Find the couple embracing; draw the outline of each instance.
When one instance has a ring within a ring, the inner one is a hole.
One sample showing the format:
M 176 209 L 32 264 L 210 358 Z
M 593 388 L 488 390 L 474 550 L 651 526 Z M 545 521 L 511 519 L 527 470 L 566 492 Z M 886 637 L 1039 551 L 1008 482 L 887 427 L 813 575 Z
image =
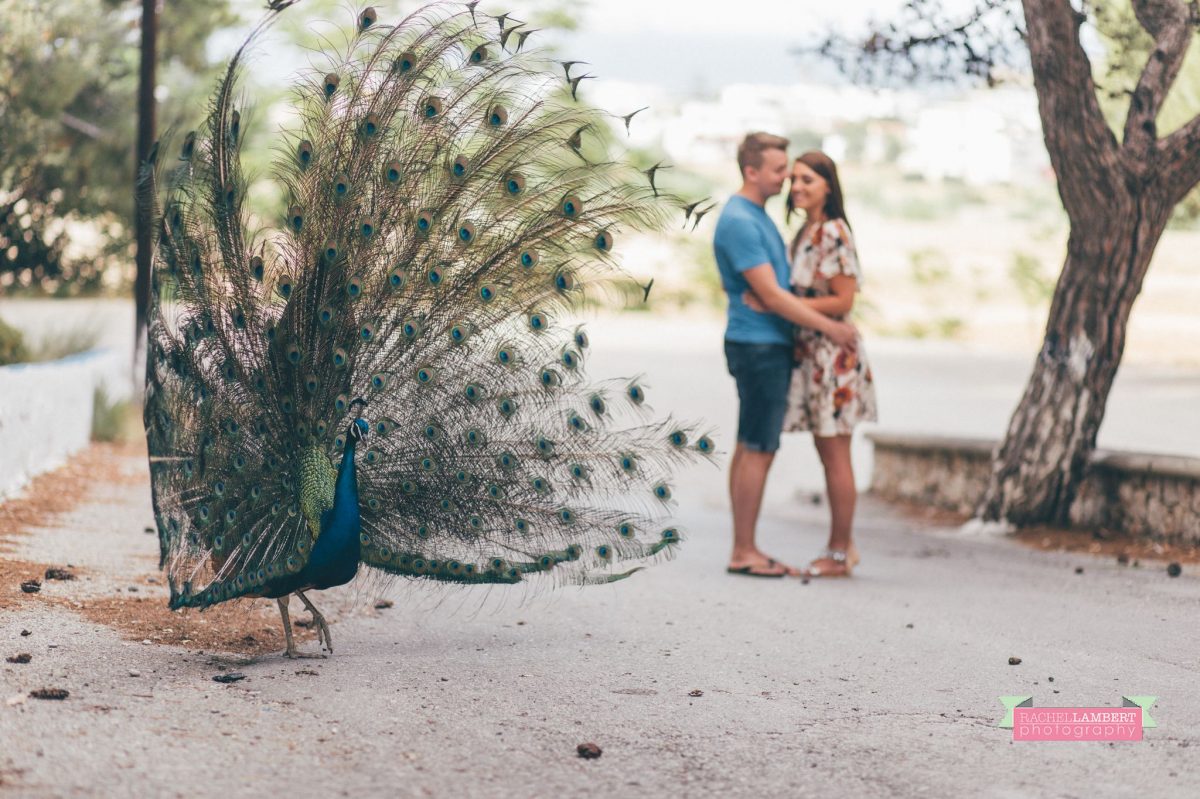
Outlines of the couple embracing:
M 851 463 L 851 434 L 856 423 L 876 419 L 874 386 L 856 328 L 845 321 L 861 283 L 861 275 L 834 162 L 821 152 L 806 152 L 790 163 L 785 138 L 764 133 L 749 133 L 739 146 L 737 157 L 743 184 L 722 211 L 714 237 L 715 257 L 729 302 L 725 346 L 728 369 L 736 381 L 739 399 L 738 435 L 729 475 L 735 539 L 728 572 L 758 577 L 809 576 L 848 576 L 859 558 L 851 534 L 857 493 Z M 783 432 L 811 431 L 824 468 L 831 511 L 831 526 L 828 547 L 801 572 L 761 552 L 755 544 L 755 530 L 767 476 Z M 767 200 L 779 193 L 790 178 L 786 215 L 802 212 L 806 220 L 788 246 L 764 209 Z

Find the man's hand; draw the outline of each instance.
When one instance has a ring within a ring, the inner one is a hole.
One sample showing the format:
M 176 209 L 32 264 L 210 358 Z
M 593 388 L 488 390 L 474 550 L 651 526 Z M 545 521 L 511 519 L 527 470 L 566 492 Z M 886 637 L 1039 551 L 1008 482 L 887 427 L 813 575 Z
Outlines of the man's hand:
M 850 323 L 842 322 L 834 322 L 832 328 L 825 334 L 835 343 L 842 347 L 853 351 L 857 349 L 857 344 L 859 333 L 856 327 Z

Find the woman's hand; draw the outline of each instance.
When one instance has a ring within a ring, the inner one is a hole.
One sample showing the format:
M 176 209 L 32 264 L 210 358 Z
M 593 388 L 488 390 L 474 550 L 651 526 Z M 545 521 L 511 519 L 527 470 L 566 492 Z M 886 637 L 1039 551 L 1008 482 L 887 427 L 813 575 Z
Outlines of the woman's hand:
M 742 300 L 744 304 L 752 310 L 758 313 L 768 313 L 767 309 L 752 290 L 747 290 L 742 295 Z

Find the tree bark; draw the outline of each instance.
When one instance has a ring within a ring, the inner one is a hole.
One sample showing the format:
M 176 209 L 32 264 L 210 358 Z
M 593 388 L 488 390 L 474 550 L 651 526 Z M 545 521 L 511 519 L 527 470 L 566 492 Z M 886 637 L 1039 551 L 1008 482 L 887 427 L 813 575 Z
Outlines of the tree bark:
M 156 111 L 155 90 L 156 86 L 157 26 L 158 0 L 142 0 L 140 63 L 138 97 L 138 133 L 136 159 L 134 173 L 136 264 L 135 287 L 135 329 L 133 367 L 136 373 L 142 362 L 141 356 L 148 312 L 153 239 L 151 206 L 141 196 L 140 170 L 150 154 L 156 135 Z
M 1044 136 L 1070 226 L 1066 260 L 1054 294 L 1043 345 L 1022 398 L 1011 419 L 1006 436 L 994 455 L 989 485 L 975 515 L 981 519 L 1018 525 L 1067 524 L 1073 499 L 1092 451 L 1125 345 L 1127 323 L 1155 249 L 1176 203 L 1186 192 L 1174 175 L 1185 172 L 1186 157 L 1200 147 L 1199 120 L 1168 142 L 1158 141 L 1153 121 L 1191 41 L 1185 13 L 1180 0 L 1133 0 L 1139 20 L 1157 42 L 1132 97 L 1123 140 L 1119 145 L 1100 111 L 1090 64 L 1078 38 L 1082 18 L 1067 0 L 1023 0 L 1031 58 Z
M 1044 342 L 1023 396 L 1010 422 L 1006 437 L 993 458 L 989 487 L 976 515 L 986 521 L 1004 521 L 1021 527 L 1036 524 L 1065 525 L 1083 472 L 1095 445 L 1105 407 L 1125 346 L 1127 324 L 1155 248 L 1175 205 L 1160 193 L 1120 198 L 1072 225 L 1067 256 L 1051 308 Z

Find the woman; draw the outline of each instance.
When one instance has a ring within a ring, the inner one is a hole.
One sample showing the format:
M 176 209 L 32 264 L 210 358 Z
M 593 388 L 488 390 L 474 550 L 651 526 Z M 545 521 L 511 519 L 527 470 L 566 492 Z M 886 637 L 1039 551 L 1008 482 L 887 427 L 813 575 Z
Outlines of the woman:
M 851 436 L 857 423 L 877 420 L 873 378 L 860 340 L 854 347 L 841 347 L 820 333 L 807 327 L 796 327 L 796 366 L 792 374 L 784 432 L 810 431 L 825 471 L 831 514 L 831 529 L 827 548 L 801 573 L 810 577 L 848 577 L 859 559 L 851 534 L 857 494 L 851 460 Z M 805 222 L 790 245 L 792 291 L 807 297 L 809 306 L 841 321 L 849 314 L 863 279 L 845 210 L 836 165 L 826 154 L 812 150 L 800 156 L 794 163 L 787 206 L 789 219 L 797 208 L 805 213 Z M 744 299 L 757 310 L 763 308 L 752 295 Z

